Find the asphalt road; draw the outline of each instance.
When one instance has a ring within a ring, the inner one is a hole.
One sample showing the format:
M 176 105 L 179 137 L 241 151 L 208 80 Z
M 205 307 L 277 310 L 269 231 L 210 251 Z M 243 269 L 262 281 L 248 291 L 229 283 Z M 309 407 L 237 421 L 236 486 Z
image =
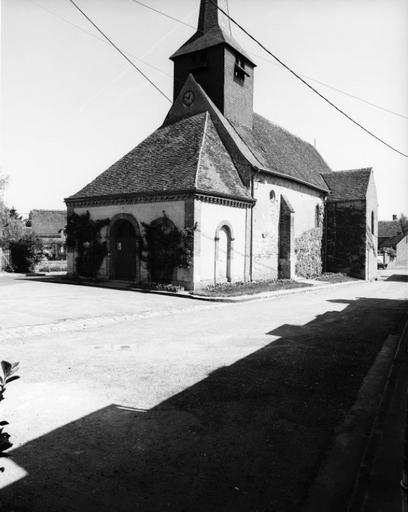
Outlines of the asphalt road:
M 317 321 L 330 332 L 331 313 L 336 312 L 341 316 L 354 304 L 361 303 L 360 314 L 374 301 L 383 300 L 385 308 L 402 308 L 401 301 L 408 299 L 408 270 L 382 271 L 382 279 L 376 282 L 358 282 L 323 290 L 264 300 L 235 304 L 208 303 L 181 298 L 47 283 L 35 280 L 0 278 L 0 324 L 3 329 L 24 328 L 24 336 L 4 338 L 1 343 L 1 359 L 21 362 L 20 379 L 9 386 L 2 407 L 2 417 L 7 418 L 16 453 L 29 442 L 115 404 L 124 411 L 146 411 L 201 381 L 213 372 L 243 359 L 296 329 Z M 5 462 L 6 470 L 0 477 L 0 487 L 6 488 L 29 477 L 26 468 L 10 459 Z M 30 336 L 30 327 L 44 325 L 42 335 Z M 70 321 L 88 319 L 87 326 L 81 329 L 77 323 L 70 328 Z M 66 330 L 52 332 L 50 324 L 65 324 Z M 81 457 L 80 452 L 66 457 Z

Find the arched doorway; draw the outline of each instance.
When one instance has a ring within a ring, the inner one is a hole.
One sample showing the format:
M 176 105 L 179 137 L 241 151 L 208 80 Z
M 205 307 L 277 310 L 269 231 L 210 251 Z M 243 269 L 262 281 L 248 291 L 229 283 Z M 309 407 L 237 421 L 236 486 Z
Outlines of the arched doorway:
M 286 197 L 283 194 L 281 197 L 279 223 L 279 253 L 278 276 L 279 279 L 290 279 L 294 277 L 294 261 L 295 257 L 294 248 L 294 210 Z
M 224 225 L 217 230 L 215 241 L 216 242 L 215 249 L 215 283 L 231 282 L 231 246 L 232 241 L 231 230 L 227 225 Z
M 133 223 L 128 218 L 120 218 L 114 222 L 110 231 L 111 263 L 111 278 L 118 280 L 131 281 L 136 281 L 138 277 L 138 267 L 139 263 L 138 252 L 138 237 Z

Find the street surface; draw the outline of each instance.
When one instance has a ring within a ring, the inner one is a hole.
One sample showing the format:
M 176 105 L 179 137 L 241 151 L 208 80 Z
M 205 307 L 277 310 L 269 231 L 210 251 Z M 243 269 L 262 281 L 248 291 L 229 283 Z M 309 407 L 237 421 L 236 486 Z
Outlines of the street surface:
M 314 322 L 320 322 L 320 328 L 330 332 L 333 313 L 340 319 L 350 306 L 361 302 L 360 314 L 374 301 L 384 301 L 384 308 L 396 309 L 400 318 L 407 317 L 406 303 L 400 302 L 408 299 L 408 270 L 396 269 L 383 272 L 378 282 L 358 282 L 317 291 L 236 304 L 211 303 L 182 298 L 106 289 L 50 283 L 35 279 L 0 277 L 0 324 L 1 360 L 21 361 L 20 380 L 10 384 L 2 404 L 1 417 L 7 419 L 16 457 L 1 464 L 7 469 L 0 477 L 0 487 L 9 493 L 18 482 L 23 484 L 18 492 L 24 493 L 25 485 L 34 493 L 30 480 L 36 481 L 46 469 L 47 462 L 42 455 L 48 436 L 71 423 L 74 429 L 67 435 L 74 436 L 81 419 L 104 410 L 112 422 L 112 436 L 115 437 L 111 408 L 119 409 L 126 414 L 148 411 L 208 377 L 211 373 L 240 361 L 286 335 Z M 92 441 L 92 427 L 86 425 L 86 418 L 81 428 L 89 428 L 90 448 L 99 456 L 83 459 L 82 464 L 98 469 L 98 458 L 110 457 L 103 447 Z M 82 448 L 65 453 L 62 445 L 58 454 L 61 466 L 69 465 L 71 460 L 87 457 Z M 57 510 L 43 502 L 15 510 Z M 91 502 L 81 502 L 82 510 L 94 510 Z M 137 508 L 133 510 L 168 510 L 162 503 L 161 508 Z M 43 330 L 30 335 L 33 326 L 43 326 Z M 45 481 L 44 495 L 53 492 L 47 486 Z M 62 331 L 55 330 L 55 325 L 66 325 Z M 42 436 L 43 444 L 31 443 Z M 71 509 L 65 503 L 58 511 Z M 88 320 L 82 329 L 78 321 Z M 119 448 L 123 440 L 117 438 L 115 442 Z M 74 493 L 76 484 L 74 478 L 71 485 Z M 31 446 L 29 456 L 23 450 Z M 143 458 L 143 446 L 138 455 Z

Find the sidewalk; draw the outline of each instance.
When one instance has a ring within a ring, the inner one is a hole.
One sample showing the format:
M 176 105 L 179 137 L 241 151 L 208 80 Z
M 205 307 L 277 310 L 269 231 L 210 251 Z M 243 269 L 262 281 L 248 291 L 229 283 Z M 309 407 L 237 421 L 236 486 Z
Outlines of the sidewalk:
M 402 512 L 402 496 L 400 482 L 402 477 L 404 446 L 404 435 L 406 416 L 408 381 L 408 322 L 404 331 L 399 349 L 394 362 L 386 395 L 386 403 L 384 409 L 380 415 L 375 434 L 377 439 L 373 450 L 371 466 L 367 480 L 360 491 L 360 500 L 362 504 L 353 510 L 364 512 Z

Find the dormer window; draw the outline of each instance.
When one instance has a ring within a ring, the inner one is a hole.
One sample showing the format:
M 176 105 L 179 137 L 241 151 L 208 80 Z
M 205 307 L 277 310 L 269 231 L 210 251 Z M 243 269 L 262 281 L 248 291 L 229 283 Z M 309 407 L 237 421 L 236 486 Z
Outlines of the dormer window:
M 237 56 L 236 59 L 234 70 L 234 77 L 238 80 L 242 82 L 244 82 L 245 78 L 250 76 L 248 72 L 246 71 L 245 66 L 245 59 L 241 56 Z

